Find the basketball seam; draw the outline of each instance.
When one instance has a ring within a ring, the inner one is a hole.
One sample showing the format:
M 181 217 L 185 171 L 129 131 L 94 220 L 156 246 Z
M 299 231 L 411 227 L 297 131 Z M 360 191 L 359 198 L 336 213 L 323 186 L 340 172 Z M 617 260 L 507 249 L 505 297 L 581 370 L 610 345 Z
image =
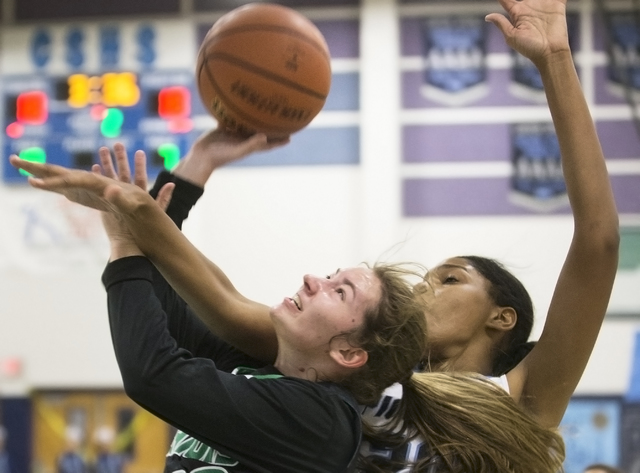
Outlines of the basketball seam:
M 207 43 L 217 38 L 232 35 L 238 33 L 254 31 L 274 31 L 284 33 L 302 40 L 309 44 L 322 53 L 325 58 L 330 62 L 330 56 L 324 47 L 319 46 L 318 42 L 307 36 L 302 34 L 295 30 L 289 28 L 277 26 L 256 24 L 252 24 L 223 30 L 222 32 L 216 34 L 210 38 L 205 38 L 204 43 Z
M 276 126 L 272 123 L 267 123 L 257 119 L 250 114 L 248 114 L 239 108 L 234 106 L 232 102 L 227 103 L 223 100 L 226 107 L 234 111 L 239 116 L 250 123 L 257 128 L 260 126 L 276 131 L 282 132 L 287 134 L 291 132 L 289 128 Z M 203 68 L 218 96 L 222 99 L 227 98 L 225 94 L 222 93 L 220 88 L 208 68 L 205 67 L 207 61 L 203 61 L 200 67 L 199 77 L 201 75 Z
M 251 72 L 256 73 L 276 82 L 303 93 L 321 100 L 326 100 L 327 96 L 306 87 L 304 87 L 292 81 L 272 72 L 257 66 L 251 63 L 225 53 L 214 53 L 209 55 L 205 55 L 203 63 L 207 63 L 211 59 L 220 59 L 241 67 Z

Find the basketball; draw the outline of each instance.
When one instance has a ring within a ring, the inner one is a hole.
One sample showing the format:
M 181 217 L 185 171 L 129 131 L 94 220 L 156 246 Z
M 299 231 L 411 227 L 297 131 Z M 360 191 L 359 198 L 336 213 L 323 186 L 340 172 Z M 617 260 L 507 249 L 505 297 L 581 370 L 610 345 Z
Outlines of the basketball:
M 226 128 L 244 135 L 260 132 L 272 137 L 282 137 L 295 133 L 308 125 L 324 106 L 331 84 L 331 67 L 328 46 L 322 34 L 312 22 L 295 10 L 279 5 L 267 3 L 252 3 L 235 9 L 221 17 L 209 30 L 203 41 L 198 54 L 196 73 L 198 90 L 202 101 L 209 113 Z

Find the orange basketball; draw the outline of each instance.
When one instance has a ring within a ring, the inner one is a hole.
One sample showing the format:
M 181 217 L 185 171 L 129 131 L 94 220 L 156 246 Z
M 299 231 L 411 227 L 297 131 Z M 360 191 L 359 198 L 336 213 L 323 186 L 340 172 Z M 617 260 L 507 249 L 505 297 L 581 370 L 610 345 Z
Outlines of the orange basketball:
M 243 134 L 264 133 L 271 137 L 285 136 L 296 132 L 308 125 L 324 106 L 331 85 L 331 70 L 329 50 L 323 35 L 313 23 L 295 10 L 277 4 L 253 3 L 235 9 L 221 17 L 208 32 L 199 50 L 196 73 L 197 83 L 200 96 L 207 110 L 222 124 L 230 129 Z

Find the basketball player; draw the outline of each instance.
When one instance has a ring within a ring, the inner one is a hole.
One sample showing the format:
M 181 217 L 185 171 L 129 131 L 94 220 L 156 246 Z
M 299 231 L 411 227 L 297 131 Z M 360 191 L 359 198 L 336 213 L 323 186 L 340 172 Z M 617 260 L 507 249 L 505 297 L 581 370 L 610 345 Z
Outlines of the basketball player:
M 447 449 L 447 462 L 466 471 L 481 459 L 490 472 L 506 473 L 533 465 L 538 472 L 556 473 L 562 462 L 562 440 L 556 433 L 540 427 L 517 407 L 511 398 L 480 378 L 427 373 L 417 377 L 412 371 L 426 351 L 426 323 L 421 302 L 415 297 L 402 267 L 387 265 L 343 269 L 324 279 L 306 275 L 299 291 L 268 310 L 279 344 L 275 363 L 257 370 L 226 372 L 236 365 L 253 366 L 255 360 L 212 337 L 211 332 L 192 316 L 183 300 L 155 285 L 167 285 L 138 247 L 131 229 L 141 222 L 172 250 L 170 260 L 206 277 L 206 265 L 213 266 L 188 241 L 144 189 L 144 152 L 136 153 L 136 185 L 130 184 L 126 157 L 117 177 L 22 161 L 16 155 L 10 159 L 14 165 L 44 179 L 29 179 L 35 187 L 60 192 L 71 200 L 104 211 L 103 222 L 111 243 L 111 256 L 102 278 L 108 293 L 110 323 L 116 356 L 127 394 L 146 409 L 180 429 L 169 452 L 166 471 L 177 472 L 214 470 L 232 472 L 320 472 L 353 471 L 359 450 L 361 423 L 357 404 L 368 405 L 378 400 L 384 388 L 396 380 L 405 390 L 403 405 L 410 399 L 419 407 L 428 406 L 429 415 L 448 419 L 435 433 L 428 430 L 435 424 L 416 420 L 410 410 L 392 418 L 401 424 L 417 428 L 430 446 Z M 221 284 L 205 282 L 219 306 L 238 304 Z M 465 405 L 478 402 L 493 421 L 490 425 Z M 378 467 L 374 471 L 394 472 L 396 464 Z M 388 440 L 404 437 L 389 431 Z M 511 446 L 514 437 L 527 440 Z
M 566 36 L 565 1 L 524 0 L 501 2 L 510 15 L 511 23 L 496 14 L 488 16 L 504 33 L 508 43 L 533 61 L 542 75 L 563 155 L 563 168 L 576 224 L 574 239 L 558 283 L 540 342 L 522 362 L 507 374 L 508 388 L 515 399 L 531 411 L 542 425 L 556 426 L 581 375 L 593 345 L 607 305 L 617 261 L 617 217 L 603 159 L 594 129 L 575 74 Z M 472 313 L 472 300 L 468 299 L 451 314 L 460 314 L 473 329 L 449 344 L 443 336 L 435 340 L 442 348 L 436 359 L 441 365 L 467 369 L 476 362 L 476 371 L 491 374 L 493 355 L 508 343 L 506 335 L 513 327 L 519 315 L 513 307 L 500 305 L 485 295 L 484 313 Z M 424 285 L 415 289 L 424 298 L 428 325 L 435 326 L 431 321 L 439 308 L 446 317 L 447 301 L 459 300 L 456 294 L 465 294 L 465 290 L 475 289 L 478 296 L 487 291 L 486 276 L 477 269 L 469 257 L 450 261 L 428 274 Z M 189 303 L 201 312 L 207 298 L 197 294 L 197 286 Z M 458 321 L 457 332 L 463 327 Z M 212 275 L 219 278 L 214 269 Z
M 509 14 L 510 20 L 499 14 L 491 14 L 486 18 L 500 28 L 508 44 L 533 61 L 540 71 L 562 153 L 562 166 L 574 220 L 574 235 L 550 305 L 542 335 L 530 354 L 527 342 L 533 322 L 533 309 L 528 293 L 516 279 L 493 261 L 477 257 L 453 257 L 427 273 L 424 282 L 416 285 L 415 292 L 424 302 L 428 328 L 430 369 L 472 371 L 491 376 L 500 376 L 507 372 L 505 385 L 516 400 L 536 415 L 542 425 L 557 426 L 586 365 L 606 311 L 617 267 L 619 237 L 617 212 L 604 159 L 587 104 L 582 93 L 569 47 L 566 20 L 566 2 L 562 0 L 501 0 L 501 4 Z M 209 323 L 210 328 L 224 337 L 240 325 L 250 341 L 231 337 L 230 341 L 260 358 L 272 359 L 277 347 L 269 325 L 260 323 L 265 317 L 243 320 L 242 314 L 226 314 L 206 303 L 206 297 L 193 291 L 189 302 Z M 197 144 L 193 153 L 186 156 L 172 176 L 161 176 L 156 188 L 171 180 L 191 182 L 198 188 L 203 187 L 211 172 L 201 172 L 205 162 L 210 171 L 231 160 L 217 147 L 213 139 Z M 183 200 L 183 217 L 196 199 Z M 229 283 L 218 271 L 212 271 L 212 276 Z M 265 137 L 254 136 L 246 144 L 258 142 Z M 523 358 L 517 354 L 521 351 L 529 353 Z
M 508 44 L 533 61 L 541 73 L 562 153 L 562 166 L 574 218 L 574 236 L 552 300 L 540 340 L 529 354 L 527 341 L 532 326 L 533 310 L 529 295 L 518 281 L 493 261 L 476 257 L 452 258 L 428 272 L 423 283 L 416 287 L 416 294 L 424 300 L 428 327 L 430 368 L 474 372 L 501 377 L 499 383 L 506 388 L 518 403 L 534 415 L 543 426 L 557 426 L 586 365 L 605 314 L 616 270 L 619 239 L 617 213 L 603 155 L 576 73 L 569 48 L 564 0 L 501 1 L 511 20 L 494 14 L 487 18 L 501 29 Z M 204 300 L 195 293 L 191 301 L 198 313 L 208 318 L 210 327 L 224 336 L 228 333 L 254 333 L 249 344 L 232 337 L 233 344 L 252 351 L 254 356 L 269 359 L 276 347 L 254 344 L 255 340 L 274 341 L 268 326 L 248 320 L 243 331 L 231 330 L 225 323 L 242 324 L 242 318 L 226 316 L 197 300 Z M 389 414 L 382 406 L 394 406 L 397 394 L 390 390 L 376 409 L 368 409 L 364 415 Z M 204 186 L 196 174 L 183 174 L 183 178 Z

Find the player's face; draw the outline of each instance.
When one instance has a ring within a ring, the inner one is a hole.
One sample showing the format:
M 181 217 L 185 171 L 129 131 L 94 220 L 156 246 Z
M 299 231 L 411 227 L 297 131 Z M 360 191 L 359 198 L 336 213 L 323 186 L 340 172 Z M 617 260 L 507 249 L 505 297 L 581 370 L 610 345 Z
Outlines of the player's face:
M 334 337 L 355 330 L 363 324 L 365 312 L 377 304 L 381 295 L 381 282 L 370 268 L 348 268 L 326 277 L 305 275 L 303 279 L 304 284 L 293 297 L 286 297 L 282 302 L 271 309 L 271 315 L 278 334 L 279 342 L 305 350 L 312 350 L 327 346 Z
M 464 258 L 450 258 L 427 272 L 424 281 L 414 286 L 414 293 L 424 302 L 427 327 L 428 344 L 432 358 L 436 360 L 448 358 L 451 353 L 457 353 L 473 339 L 484 331 L 486 322 L 496 306 L 488 294 L 489 282 Z

